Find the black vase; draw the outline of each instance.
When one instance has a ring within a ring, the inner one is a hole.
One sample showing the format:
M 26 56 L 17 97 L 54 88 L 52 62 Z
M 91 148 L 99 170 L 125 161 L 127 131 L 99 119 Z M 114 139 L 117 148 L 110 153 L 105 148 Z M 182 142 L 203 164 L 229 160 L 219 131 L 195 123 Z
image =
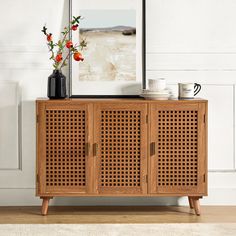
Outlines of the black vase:
M 66 98 L 66 77 L 62 74 L 60 70 L 54 70 L 52 74 L 48 77 L 48 83 L 47 94 L 48 98 L 53 99 L 62 99 Z

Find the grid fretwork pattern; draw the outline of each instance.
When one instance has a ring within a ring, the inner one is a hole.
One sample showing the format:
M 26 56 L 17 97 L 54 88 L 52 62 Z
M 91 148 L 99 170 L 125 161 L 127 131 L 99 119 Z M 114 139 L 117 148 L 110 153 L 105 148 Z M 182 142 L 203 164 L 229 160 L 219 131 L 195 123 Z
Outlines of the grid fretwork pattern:
M 46 186 L 53 187 L 68 187 L 81 186 L 81 187 L 86 185 L 85 172 L 86 165 L 85 154 L 85 111 L 81 110 L 46 110 Z
M 120 110 L 111 111 L 101 111 L 101 159 L 100 176 L 99 183 L 100 187 L 119 187 L 123 188 L 132 187 L 140 187 L 140 177 L 141 147 L 141 111 Z
M 173 111 L 158 111 L 158 128 L 157 133 L 158 137 L 157 148 L 157 159 L 158 157 L 157 166 L 157 186 L 170 187 L 179 186 L 186 187 L 197 186 L 198 182 L 198 111 L 189 111 L 175 110 Z

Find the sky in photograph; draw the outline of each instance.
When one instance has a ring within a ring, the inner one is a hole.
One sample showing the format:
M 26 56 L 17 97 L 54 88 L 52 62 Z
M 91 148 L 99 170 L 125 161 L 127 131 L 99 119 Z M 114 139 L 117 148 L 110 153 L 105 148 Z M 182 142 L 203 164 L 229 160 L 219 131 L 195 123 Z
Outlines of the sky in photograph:
M 80 28 L 102 28 L 118 26 L 127 26 L 136 27 L 136 11 L 134 10 L 82 10 L 81 9 L 80 14 L 84 19 L 83 19 L 80 24 Z

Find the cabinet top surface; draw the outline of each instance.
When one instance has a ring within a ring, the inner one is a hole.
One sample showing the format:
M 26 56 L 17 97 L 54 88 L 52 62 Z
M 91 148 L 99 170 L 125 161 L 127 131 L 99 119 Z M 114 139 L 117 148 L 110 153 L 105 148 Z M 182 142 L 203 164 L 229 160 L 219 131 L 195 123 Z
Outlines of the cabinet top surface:
M 38 98 L 37 97 L 36 102 L 59 103 L 69 103 L 74 102 L 72 103 L 81 102 L 89 102 L 108 103 L 110 102 L 115 103 L 119 103 L 123 102 L 127 103 L 129 102 L 133 103 L 137 102 L 142 103 L 189 103 L 204 102 L 208 102 L 206 101 L 208 100 L 199 98 L 191 99 L 184 99 L 178 100 L 180 99 L 162 100 L 146 100 L 142 98 L 105 98 L 107 99 L 101 98 L 76 98 L 58 99 Z

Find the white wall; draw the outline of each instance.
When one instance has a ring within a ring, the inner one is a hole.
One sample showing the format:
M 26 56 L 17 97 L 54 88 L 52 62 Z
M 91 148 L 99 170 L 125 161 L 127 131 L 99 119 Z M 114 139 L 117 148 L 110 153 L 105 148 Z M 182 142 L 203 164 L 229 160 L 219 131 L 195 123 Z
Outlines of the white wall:
M 176 83 L 180 81 L 196 81 L 204 85 L 200 96 L 209 99 L 209 197 L 203 199 L 202 204 L 216 204 L 225 205 L 236 204 L 236 170 L 235 147 L 235 107 L 236 63 L 236 0 L 147 0 L 147 72 L 148 78 L 165 77 L 176 92 Z M 35 191 L 35 98 L 46 96 L 47 77 L 51 72 L 47 51 L 43 35 L 40 31 L 44 23 L 58 36 L 64 24 L 68 18 L 68 0 L 43 0 L 37 1 L 25 0 L 0 1 L 0 94 L 0 205 L 22 205 L 41 204 L 40 200 L 34 197 Z M 88 204 L 92 205 L 105 204 L 141 205 L 162 204 L 186 204 L 186 198 L 159 198 L 121 199 L 101 198 L 97 199 L 89 198 L 57 198 L 52 201 L 53 204 Z

